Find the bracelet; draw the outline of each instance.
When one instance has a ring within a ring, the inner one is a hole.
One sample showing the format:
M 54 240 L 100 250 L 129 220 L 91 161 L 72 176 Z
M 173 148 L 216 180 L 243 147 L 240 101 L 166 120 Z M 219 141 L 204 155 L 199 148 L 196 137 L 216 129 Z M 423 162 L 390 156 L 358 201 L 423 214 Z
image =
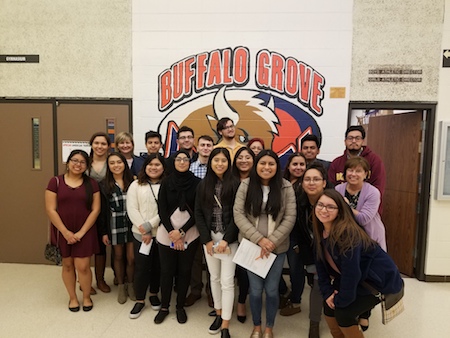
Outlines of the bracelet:
M 185 232 L 181 229 L 179 229 L 179 230 L 181 237 L 184 237 L 185 236 Z

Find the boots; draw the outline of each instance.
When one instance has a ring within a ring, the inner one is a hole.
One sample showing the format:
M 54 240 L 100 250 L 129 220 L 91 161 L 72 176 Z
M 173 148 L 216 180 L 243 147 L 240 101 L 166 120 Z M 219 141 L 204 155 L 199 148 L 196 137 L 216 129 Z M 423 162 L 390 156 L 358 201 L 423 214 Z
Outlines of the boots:
M 319 324 L 321 323 L 310 320 L 309 336 L 307 337 L 312 338 L 320 338 L 319 331 Z
M 324 316 L 328 326 L 330 330 L 330 332 L 333 338 L 345 338 L 345 337 L 338 324 L 335 318 L 335 317 Z
M 133 283 L 126 283 L 127 287 L 126 286 L 127 290 L 128 296 L 131 300 L 136 301 L 136 297 L 134 289 Z
M 96 274 L 97 285 L 98 289 L 105 293 L 109 293 L 111 290 L 109 286 L 106 283 L 104 279 L 104 275 L 106 262 L 106 255 L 95 255 L 95 276 Z
M 359 325 L 352 325 L 354 326 L 346 327 L 340 327 L 341 330 L 344 334 L 345 338 L 364 338 L 362 331 L 360 331 Z
M 127 291 L 124 284 L 119 284 L 118 287 L 118 301 L 120 304 L 124 304 L 127 300 L 128 296 Z

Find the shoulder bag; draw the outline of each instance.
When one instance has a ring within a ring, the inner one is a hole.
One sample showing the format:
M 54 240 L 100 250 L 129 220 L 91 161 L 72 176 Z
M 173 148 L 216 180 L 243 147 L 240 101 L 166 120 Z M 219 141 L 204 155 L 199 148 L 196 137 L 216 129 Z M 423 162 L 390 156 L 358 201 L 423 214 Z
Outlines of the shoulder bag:
M 50 221 L 48 224 L 48 241 L 45 247 L 44 254 L 45 259 L 56 264 L 57 265 L 61 265 L 62 263 L 62 257 L 58 246 L 59 240 L 59 230 L 57 230 L 57 241 L 55 246 L 51 242 L 51 229 L 52 225 Z M 59 178 L 56 176 L 57 187 L 59 187 Z
M 398 293 L 392 294 L 383 294 L 368 283 L 364 281 L 365 282 L 360 283 L 367 289 L 376 297 L 380 300 L 381 304 L 382 318 L 382 323 L 385 325 L 391 321 L 396 317 L 401 314 L 404 310 L 403 298 L 404 294 L 404 281 L 402 284 L 402 288 Z

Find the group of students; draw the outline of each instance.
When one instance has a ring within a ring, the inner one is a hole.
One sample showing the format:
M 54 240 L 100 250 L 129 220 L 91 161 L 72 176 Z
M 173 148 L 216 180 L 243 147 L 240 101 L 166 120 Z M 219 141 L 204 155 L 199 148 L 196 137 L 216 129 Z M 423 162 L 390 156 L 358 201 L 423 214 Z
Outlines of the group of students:
M 191 278 L 191 271 L 198 246 L 202 246 L 210 276 L 211 290 L 216 316 L 208 331 L 212 334 L 221 333 L 221 337 L 230 337 L 229 327 L 235 296 L 235 276 L 239 284 L 238 319 L 245 322 L 245 303 L 248 293 L 253 322 L 252 338 L 271 338 L 284 282 L 282 275 L 284 261 L 288 259 L 292 291 L 282 311 L 292 314 L 299 312 L 306 277 L 311 286 L 309 337 L 318 337 L 322 310 L 333 337 L 363 337 L 362 330 L 367 329 L 370 310 L 380 301 L 361 285 L 364 280 L 383 293 L 397 293 L 402 287 L 403 283 L 397 268 L 386 252 L 384 228 L 378 213 L 380 198 L 376 188 L 364 181 L 371 169 L 364 158 L 357 157 L 347 160 L 344 173 L 347 182 L 334 188 L 327 182 L 327 171 L 321 163 L 314 162 L 307 165 L 303 153 L 290 154 L 283 173 L 277 154 L 265 148 L 262 140 L 237 148 L 233 159 L 228 148 L 217 147 L 209 154 L 205 178 L 200 179 L 190 171 L 191 153 L 181 148 L 167 160 L 157 150 L 143 157 L 133 155 L 134 142 L 130 133 L 120 133 L 116 138 L 117 152 L 109 153 L 110 139 L 105 133 L 95 133 L 91 139 L 91 156 L 81 150 L 72 151 L 67 160 L 66 173 L 51 179 L 45 193 L 47 213 L 53 226 L 52 241 L 59 246 L 63 259 L 63 281 L 69 295 L 69 310 L 75 312 L 81 309 L 75 290 L 77 278 L 83 293 L 82 307 L 84 311 L 92 310 L 92 277 L 89 265 L 91 255 L 96 254 L 95 272 L 98 288 L 107 293 L 110 289 L 103 279 L 107 245 L 113 245 L 114 272 L 117 279 L 119 303 L 125 303 L 128 297 L 136 302 L 130 313 L 130 318 L 138 318 L 145 306 L 145 298 L 149 290 L 151 307 L 158 312 L 154 320 L 156 324 L 162 323 L 169 313 L 172 289 L 176 290 L 176 316 L 179 323 L 186 323 L 185 301 Z M 260 246 L 260 260 L 274 253 L 276 258 L 265 279 L 234 264 L 233 259 L 242 237 Z M 266 328 L 262 328 L 263 293 L 265 293 Z M 249 146 L 257 144 L 256 154 Z

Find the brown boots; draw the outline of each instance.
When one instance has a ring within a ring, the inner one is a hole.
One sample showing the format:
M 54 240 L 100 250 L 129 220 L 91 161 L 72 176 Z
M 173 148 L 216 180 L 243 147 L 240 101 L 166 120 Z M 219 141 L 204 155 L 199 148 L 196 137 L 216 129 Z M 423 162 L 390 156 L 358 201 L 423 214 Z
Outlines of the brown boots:
M 106 255 L 95 255 L 95 272 L 97 283 L 97 288 L 103 292 L 108 294 L 111 290 L 109 286 L 106 283 L 104 279 L 105 268 L 106 264 Z
M 334 317 L 324 316 L 330 330 L 330 332 L 333 338 L 364 338 L 363 334 L 360 330 L 359 325 L 356 325 L 348 327 L 340 327 Z

